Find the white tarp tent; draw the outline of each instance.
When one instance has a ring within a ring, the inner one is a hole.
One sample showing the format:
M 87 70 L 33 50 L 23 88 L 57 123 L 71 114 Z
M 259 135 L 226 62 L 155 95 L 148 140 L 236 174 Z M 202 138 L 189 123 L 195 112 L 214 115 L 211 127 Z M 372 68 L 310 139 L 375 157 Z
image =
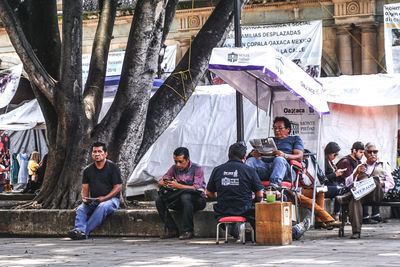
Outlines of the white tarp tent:
M 203 166 L 205 171 L 205 178 L 207 182 L 212 169 L 227 160 L 227 151 L 230 144 L 236 141 L 236 123 L 235 90 L 228 85 L 218 85 L 206 87 L 199 86 L 186 105 L 169 127 L 143 157 L 138 166 L 128 180 L 127 196 L 143 194 L 146 189 L 156 188 L 156 182 L 167 170 L 173 164 L 172 153 L 177 146 L 187 146 L 190 150 L 192 160 Z M 329 141 L 336 141 L 342 149 L 338 158 L 349 154 L 352 143 L 359 140 L 365 143 L 369 141 L 375 142 L 379 149 L 380 158 L 391 163 L 394 169 L 396 154 L 398 115 L 398 105 L 386 106 L 397 96 L 389 94 L 398 83 L 397 76 L 377 75 L 371 75 L 378 81 L 362 83 L 363 80 L 368 81 L 370 75 L 351 76 L 351 80 L 343 83 L 339 81 L 345 77 L 327 78 L 318 79 L 329 91 L 329 101 L 339 103 L 329 103 L 330 114 L 324 116 L 321 138 L 320 154 L 323 158 L 323 148 Z M 245 139 L 246 141 L 255 134 L 256 124 L 256 107 L 245 99 L 244 106 Z M 379 91 L 374 93 L 374 98 L 381 99 L 375 107 L 363 107 L 359 95 L 370 94 L 370 84 L 379 84 Z M 290 93 L 279 92 L 275 97 L 276 101 L 296 100 L 298 98 Z M 355 97 L 348 96 L 343 100 L 354 105 L 340 104 L 340 99 L 332 96 L 340 96 L 342 91 L 353 92 Z M 264 111 L 260 116 L 260 126 L 265 127 L 268 123 L 268 119 Z M 306 147 L 314 151 L 315 141 L 304 141 Z M 357 91 L 352 90 L 359 86 Z M 323 159 L 319 160 L 323 165 Z M 399 97 L 397 102 L 400 103 Z

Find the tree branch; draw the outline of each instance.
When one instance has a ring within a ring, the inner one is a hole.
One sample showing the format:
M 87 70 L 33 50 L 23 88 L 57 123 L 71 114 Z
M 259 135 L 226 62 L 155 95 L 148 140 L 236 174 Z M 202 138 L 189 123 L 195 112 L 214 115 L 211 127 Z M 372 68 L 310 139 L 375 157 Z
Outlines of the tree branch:
M 180 75 L 171 75 L 153 96 L 150 100 L 144 134 L 141 146 L 135 157 L 134 168 L 139 161 L 150 147 L 164 131 L 182 109 L 186 102 L 184 97 L 189 98 L 192 94 L 195 86 L 208 67 L 208 62 L 214 47 L 221 46 L 230 30 L 230 26 L 233 20 L 233 0 L 221 0 L 216 7 L 205 24 L 197 35 L 192 43 L 192 48 L 188 50 L 176 68 L 173 73 L 183 72 L 190 69 L 190 72 L 186 72 L 184 78 L 186 83 L 182 84 Z M 191 53 L 190 66 L 189 63 L 189 57 Z M 241 1 L 243 7 L 245 0 Z
M 85 85 L 84 96 L 85 113 L 89 121 L 89 132 L 97 122 L 101 108 L 103 99 L 104 86 L 106 74 L 107 63 L 113 28 L 116 14 L 116 10 L 118 2 L 117 0 L 104 0 L 102 7 L 101 13 L 93 44 L 90 66 L 88 77 Z
M 30 78 L 33 82 L 45 96 L 52 105 L 54 105 L 54 90 L 56 82 L 47 72 L 44 68 L 41 63 L 36 56 L 31 46 L 27 40 L 22 28 L 15 15 L 6 1 L 0 1 L 0 18 L 4 24 L 7 31 L 9 37 L 12 43 L 24 66 L 25 71 L 27 72 Z
M 152 84 L 155 74 L 164 18 L 165 4 L 163 0 L 139 0 L 136 5 L 135 14 L 134 14 L 125 54 L 122 71 L 117 93 L 111 107 L 102 121 L 95 129 L 93 135 L 96 139 L 100 139 L 107 143 L 114 138 L 122 139 L 128 134 L 117 129 L 121 122 L 121 118 L 126 115 L 130 117 L 136 116 L 135 112 L 147 111 L 147 105 L 151 92 Z M 149 58 L 152 54 L 156 54 L 155 60 Z M 131 114 L 127 115 L 125 110 L 130 110 Z M 111 130 L 115 133 L 109 134 Z
M 68 101 L 65 102 L 82 101 L 82 0 L 64 0 L 63 3 L 62 37 L 61 58 L 61 77 L 59 90 L 56 91 L 57 97 L 65 97 Z M 57 107 L 61 112 L 65 112 L 67 103 L 60 103 L 61 105 Z

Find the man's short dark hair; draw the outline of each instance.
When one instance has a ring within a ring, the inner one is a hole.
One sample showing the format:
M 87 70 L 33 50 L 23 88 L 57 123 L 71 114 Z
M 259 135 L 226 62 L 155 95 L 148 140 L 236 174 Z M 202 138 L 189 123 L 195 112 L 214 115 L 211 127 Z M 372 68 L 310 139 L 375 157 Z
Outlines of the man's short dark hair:
M 274 122 L 273 120 L 273 124 L 274 126 L 276 122 L 280 122 L 280 121 L 284 122 L 285 128 L 289 128 L 289 135 L 291 131 L 291 124 L 288 118 L 281 116 L 283 117 L 275 117 Z
M 234 159 L 236 158 L 241 160 L 244 159 L 244 158 L 246 154 L 246 146 L 245 146 L 241 143 L 238 142 L 233 144 L 229 147 L 229 151 L 228 155 L 229 159 Z
M 354 148 L 356 151 L 361 150 L 365 150 L 365 147 L 363 143 L 359 141 L 358 141 L 354 143 L 353 144 L 351 150 L 352 152 Z
M 185 147 L 179 147 L 177 148 L 176 148 L 173 154 L 173 155 L 177 157 L 179 156 L 183 156 L 185 160 L 186 159 L 190 158 L 189 157 L 189 150 Z
M 95 147 L 102 147 L 103 151 L 106 152 L 107 152 L 107 149 L 106 144 L 98 141 L 96 143 L 95 141 L 92 145 L 92 149 Z

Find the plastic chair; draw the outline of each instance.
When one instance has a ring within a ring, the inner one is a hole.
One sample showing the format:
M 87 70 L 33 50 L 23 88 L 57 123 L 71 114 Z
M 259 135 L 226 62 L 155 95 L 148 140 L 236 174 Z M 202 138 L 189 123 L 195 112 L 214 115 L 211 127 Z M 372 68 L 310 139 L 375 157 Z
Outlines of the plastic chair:
M 246 243 L 245 232 L 245 226 L 247 221 L 246 218 L 239 216 L 230 216 L 228 217 L 224 217 L 218 220 L 218 222 L 216 232 L 216 243 L 218 246 L 219 242 L 219 229 L 221 224 L 225 224 L 225 241 L 223 242 L 227 243 L 228 241 L 228 225 L 230 224 L 239 223 L 240 225 L 239 230 L 240 241 L 244 244 Z M 255 242 L 254 237 L 254 230 L 251 226 L 251 234 L 253 244 Z

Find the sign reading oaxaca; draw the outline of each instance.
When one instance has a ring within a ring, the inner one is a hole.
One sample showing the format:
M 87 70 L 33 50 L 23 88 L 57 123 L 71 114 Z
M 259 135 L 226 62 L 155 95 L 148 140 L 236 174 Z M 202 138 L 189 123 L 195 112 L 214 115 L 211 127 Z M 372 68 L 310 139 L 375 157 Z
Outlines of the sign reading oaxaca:
M 251 26 L 242 26 L 242 47 L 265 46 L 271 46 L 276 50 L 294 62 L 313 77 L 320 77 L 320 70 L 322 51 L 322 21 L 313 21 L 279 24 Z M 234 47 L 234 32 L 232 31 L 228 36 L 223 46 L 224 47 Z

